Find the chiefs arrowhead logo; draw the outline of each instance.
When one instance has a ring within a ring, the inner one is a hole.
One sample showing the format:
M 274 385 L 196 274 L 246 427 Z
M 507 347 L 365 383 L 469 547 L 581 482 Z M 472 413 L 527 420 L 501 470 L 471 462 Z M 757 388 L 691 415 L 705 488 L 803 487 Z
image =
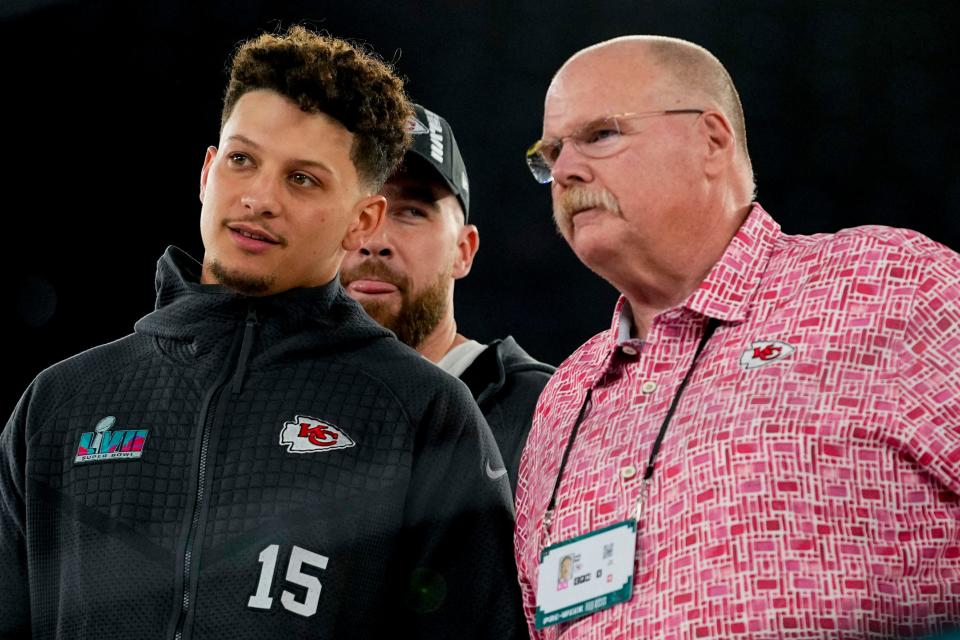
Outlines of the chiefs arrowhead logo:
M 356 443 L 341 429 L 331 423 L 308 416 L 298 415 L 291 421 L 285 422 L 281 430 L 279 443 L 287 447 L 288 452 L 295 453 L 309 453 L 354 447 Z
M 791 355 L 796 351 L 795 347 L 785 342 L 776 340 L 768 341 L 756 341 L 751 344 L 751 347 L 743 352 L 740 358 L 739 364 L 745 370 L 753 369 L 785 359 Z

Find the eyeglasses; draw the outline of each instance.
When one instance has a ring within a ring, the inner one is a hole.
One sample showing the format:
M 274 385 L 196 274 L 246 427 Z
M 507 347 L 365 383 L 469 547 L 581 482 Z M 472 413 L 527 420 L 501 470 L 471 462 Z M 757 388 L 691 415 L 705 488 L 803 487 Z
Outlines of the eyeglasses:
M 590 158 L 602 158 L 612 156 L 625 148 L 624 136 L 633 135 L 640 131 L 623 131 L 622 123 L 627 120 L 677 114 L 703 114 L 704 110 L 694 109 L 675 109 L 659 111 L 623 113 L 609 116 L 590 122 L 569 135 L 558 138 L 549 138 L 538 140 L 526 151 L 526 162 L 536 181 L 544 185 L 553 181 L 552 170 L 561 153 L 565 140 L 569 140 L 579 152 Z

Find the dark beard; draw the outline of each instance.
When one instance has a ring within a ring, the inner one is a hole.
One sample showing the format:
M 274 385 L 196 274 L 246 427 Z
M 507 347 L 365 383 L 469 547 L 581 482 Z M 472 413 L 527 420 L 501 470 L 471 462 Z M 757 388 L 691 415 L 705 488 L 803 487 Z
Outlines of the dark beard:
M 369 261 L 350 271 L 341 274 L 342 281 L 346 284 L 362 277 L 374 276 L 392 283 L 397 286 L 401 294 L 400 310 L 394 315 L 389 304 L 374 301 L 361 303 L 365 310 L 377 323 L 394 332 L 400 341 L 416 350 L 438 325 L 445 312 L 451 284 L 451 273 L 441 273 L 435 282 L 419 293 L 411 294 L 409 278 L 395 272 L 380 261 Z
M 363 306 L 368 314 L 384 327 L 394 332 L 400 341 L 415 349 L 419 347 L 438 325 L 445 312 L 450 282 L 448 275 L 442 274 L 435 283 L 414 296 L 403 295 L 398 313 L 394 316 L 390 316 L 385 304 L 374 302 Z
M 209 271 L 217 283 L 245 295 L 261 295 L 270 289 L 275 280 L 275 276 L 263 277 L 252 276 L 228 269 L 215 259 L 209 262 Z

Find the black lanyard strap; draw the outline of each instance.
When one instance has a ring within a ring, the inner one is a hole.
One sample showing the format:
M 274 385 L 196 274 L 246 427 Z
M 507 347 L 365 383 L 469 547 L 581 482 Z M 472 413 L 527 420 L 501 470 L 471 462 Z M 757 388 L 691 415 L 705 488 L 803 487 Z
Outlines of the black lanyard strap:
M 554 509 L 559 486 L 564 471 L 567 464 L 568 457 L 577 433 L 587 410 L 589 405 L 593 389 L 591 387 L 587 392 L 586 396 L 580 408 L 577 418 L 570 435 L 567 440 L 562 457 L 556 480 L 553 489 L 547 513 L 551 513 Z
M 689 381 L 704 348 L 721 322 L 711 317 L 708 321 L 693 358 L 691 364 L 673 397 L 671 404 L 661 426 L 657 437 L 653 445 L 644 476 L 644 482 L 649 481 L 653 474 L 655 462 L 665 435 L 683 393 Z M 561 480 L 567 464 L 569 455 L 581 424 L 589 407 L 593 389 L 589 388 L 581 406 L 575 423 L 567 440 L 547 510 L 544 517 L 545 541 L 549 544 L 549 529 L 552 523 L 552 517 Z
M 719 324 L 719 320 L 710 317 L 696 351 L 692 362 L 673 397 L 672 401 L 656 439 L 653 444 L 644 477 L 648 482 L 653 474 L 655 461 L 667 430 L 684 391 L 690 379 L 698 361 L 701 353 Z

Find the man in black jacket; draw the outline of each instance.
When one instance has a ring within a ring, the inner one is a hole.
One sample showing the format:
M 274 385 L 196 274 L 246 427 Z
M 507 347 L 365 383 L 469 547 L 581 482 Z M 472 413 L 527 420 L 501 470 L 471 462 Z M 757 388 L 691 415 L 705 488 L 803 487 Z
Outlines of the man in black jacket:
M 373 638 L 393 634 L 426 638 L 524 636 L 512 547 L 512 508 L 508 482 L 488 472 L 504 469 L 493 438 L 466 391 L 370 320 L 342 290 L 336 276 L 343 254 L 359 248 L 381 223 L 387 203 L 377 192 L 409 144 L 403 125 L 411 111 L 401 83 L 381 61 L 341 41 L 295 27 L 282 36 L 264 35 L 243 44 L 234 56 L 223 111 L 219 147 L 208 148 L 200 179 L 202 264 L 172 246 L 158 262 L 156 310 L 136 323 L 134 334 L 52 366 L 32 382 L 0 436 L 0 637 L 152 639 L 223 638 Z
M 444 118 L 417 104 L 408 126 L 413 142 L 399 170 L 388 179 L 381 192 L 388 200 L 386 220 L 380 230 L 358 250 L 345 257 L 341 278 L 348 294 L 360 302 L 373 318 L 396 333 L 399 339 L 454 376 L 466 383 L 489 423 L 506 464 L 512 489 L 515 485 L 520 458 L 538 396 L 555 368 L 533 359 L 510 337 L 483 345 L 458 333 L 454 316 L 453 281 L 468 275 L 480 241 L 477 227 L 469 223 L 469 185 L 463 160 L 450 126 Z

